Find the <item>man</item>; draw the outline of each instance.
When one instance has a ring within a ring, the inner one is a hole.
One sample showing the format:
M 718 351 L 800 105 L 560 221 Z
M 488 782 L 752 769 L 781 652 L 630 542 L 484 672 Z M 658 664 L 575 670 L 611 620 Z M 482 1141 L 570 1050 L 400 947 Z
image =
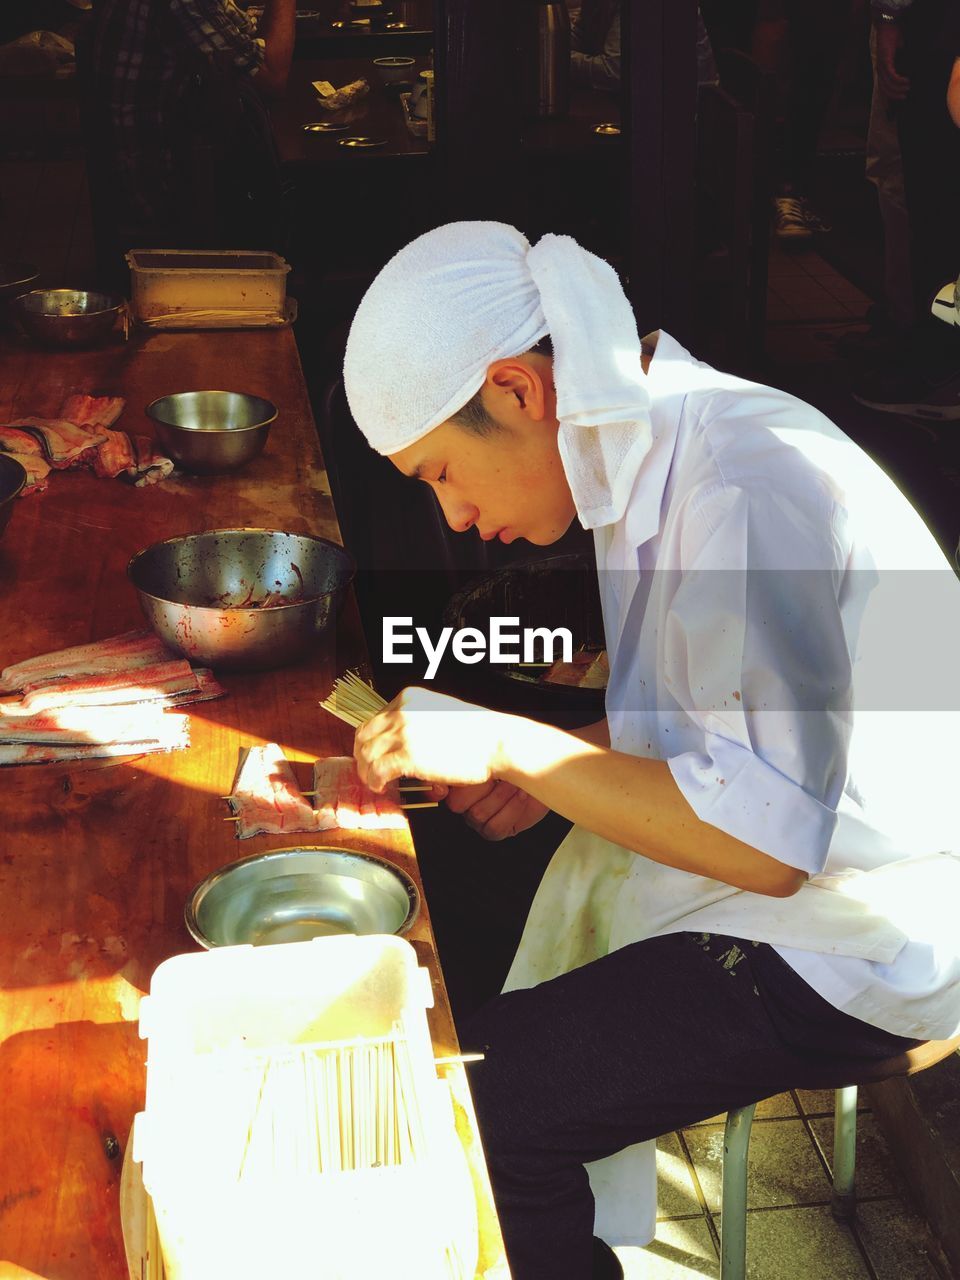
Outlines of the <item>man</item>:
M 259 240 L 269 227 L 280 193 L 270 182 L 272 157 L 260 99 L 283 93 L 293 57 L 296 0 L 267 0 L 259 35 L 251 19 L 230 0 L 97 0 L 92 30 L 80 61 L 88 92 L 87 134 L 90 144 L 93 199 L 101 259 L 108 258 L 113 271 L 128 247 L 245 247 L 268 247 Z
M 882 1059 L 918 1039 L 954 1035 L 960 1027 L 960 970 L 955 923 L 960 881 L 952 780 L 960 701 L 955 654 L 960 625 L 960 584 L 912 507 L 865 454 L 809 405 L 702 365 L 664 332 L 641 341 L 615 272 L 567 237 L 546 236 L 532 249 L 516 229 L 491 222 L 441 226 L 408 245 L 381 271 L 359 307 L 348 340 L 343 374 L 352 413 L 370 442 L 404 473 L 433 488 L 451 529 L 505 542 L 555 543 L 575 517 L 594 532 L 610 670 L 605 720 L 577 734 L 469 705 L 428 690 L 407 690 L 357 732 L 355 752 L 362 777 L 377 790 L 401 775 L 421 776 L 491 839 L 511 836 L 555 809 L 576 824 L 544 874 L 504 993 L 461 1028 L 464 1045 L 485 1051 L 471 1079 L 515 1280 L 617 1274 L 615 1258 L 592 1238 L 594 1207 L 584 1166 L 612 1158 L 646 1179 L 648 1238 L 653 1229 L 651 1141 L 656 1135 L 795 1085 L 813 1066 L 822 1078 L 842 1058 Z
M 938 291 L 960 272 L 960 251 L 953 212 L 960 200 L 960 137 L 949 113 L 947 95 L 957 44 L 958 0 L 873 0 L 878 81 L 895 111 L 902 160 L 915 322 L 912 328 L 879 345 L 853 380 L 854 398 L 873 409 L 928 420 L 952 421 L 960 417 L 960 338 L 931 318 L 931 304 Z

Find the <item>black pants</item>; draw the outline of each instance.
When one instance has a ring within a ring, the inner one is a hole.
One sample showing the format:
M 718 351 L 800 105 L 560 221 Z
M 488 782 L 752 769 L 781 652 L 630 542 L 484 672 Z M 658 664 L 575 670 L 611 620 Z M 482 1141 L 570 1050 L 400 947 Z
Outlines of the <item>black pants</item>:
M 821 998 L 767 946 L 713 935 L 682 933 L 635 944 L 537 987 L 500 996 L 484 1007 L 460 1030 L 464 1050 L 483 1051 L 486 1058 L 471 1068 L 471 1085 L 514 1280 L 589 1280 L 594 1206 L 584 1165 L 633 1144 L 802 1084 L 816 1077 L 830 1079 L 830 1060 L 883 1059 L 912 1044 L 841 1013 Z
M 784 10 L 787 21 L 787 87 L 784 101 L 779 160 L 779 182 L 782 189 L 790 189 L 806 195 L 811 189 L 820 131 L 833 93 L 850 9 L 849 0 L 784 0 Z

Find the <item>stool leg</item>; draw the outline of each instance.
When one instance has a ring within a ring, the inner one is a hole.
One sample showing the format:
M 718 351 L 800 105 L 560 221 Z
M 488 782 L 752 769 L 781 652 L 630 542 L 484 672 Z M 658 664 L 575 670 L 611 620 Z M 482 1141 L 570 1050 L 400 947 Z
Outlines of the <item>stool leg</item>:
M 835 1099 L 832 1213 L 838 1221 L 849 1221 L 855 1216 L 855 1192 L 854 1188 L 856 1149 L 856 1124 L 858 1091 L 857 1086 L 837 1088 Z
M 725 1124 L 722 1178 L 721 1226 L 721 1280 L 745 1280 L 746 1268 L 746 1212 L 747 1190 L 747 1156 L 752 1124 L 756 1103 L 729 1112 Z

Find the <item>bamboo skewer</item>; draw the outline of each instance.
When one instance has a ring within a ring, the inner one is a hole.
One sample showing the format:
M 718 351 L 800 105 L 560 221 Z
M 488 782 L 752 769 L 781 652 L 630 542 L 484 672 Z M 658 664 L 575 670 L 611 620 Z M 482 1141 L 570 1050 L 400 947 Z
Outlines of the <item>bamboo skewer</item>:
M 324 709 L 353 727 L 358 727 L 382 710 L 388 703 L 365 681 L 355 672 L 348 672 L 335 680 L 330 695 L 319 703 Z

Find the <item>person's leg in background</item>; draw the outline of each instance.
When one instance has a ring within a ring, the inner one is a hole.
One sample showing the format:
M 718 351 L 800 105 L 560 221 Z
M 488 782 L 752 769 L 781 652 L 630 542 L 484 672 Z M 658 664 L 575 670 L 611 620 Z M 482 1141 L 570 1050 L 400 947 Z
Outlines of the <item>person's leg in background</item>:
M 832 98 L 850 15 L 850 0 L 781 0 L 786 42 L 786 81 L 778 165 L 774 234 L 780 242 L 801 243 L 810 241 L 815 232 L 827 229 L 810 204 L 818 144 L 823 123 Z
M 915 323 L 916 313 L 912 279 L 909 224 L 904 187 L 903 168 L 896 118 L 896 107 L 883 90 L 876 71 L 876 28 L 871 24 L 870 37 L 871 62 L 873 69 L 873 89 L 866 144 L 865 175 L 876 188 L 884 242 L 884 287 L 883 310 L 887 326 L 904 332 Z
M 471 1087 L 514 1280 L 589 1280 L 594 1273 L 594 1203 L 583 1164 L 715 1114 L 793 1088 L 811 1068 L 838 1058 L 876 1060 L 900 1051 L 908 1043 L 837 1011 L 800 979 L 770 947 L 716 935 L 681 933 L 634 944 L 532 989 L 509 992 L 484 1007 L 458 1030 L 464 1051 L 482 1051 L 486 1057 L 471 1068 Z
M 854 376 L 854 398 L 874 409 L 935 420 L 960 419 L 960 331 L 932 317 L 931 301 L 942 286 L 956 279 L 960 268 L 960 232 L 955 213 L 960 204 L 960 133 L 946 109 L 946 89 L 956 50 L 943 37 L 951 0 L 917 0 L 903 22 L 903 48 L 897 67 L 909 80 L 909 92 L 896 108 L 909 236 L 914 325 L 898 346 L 892 359 L 889 349 L 878 353 L 875 363 Z

